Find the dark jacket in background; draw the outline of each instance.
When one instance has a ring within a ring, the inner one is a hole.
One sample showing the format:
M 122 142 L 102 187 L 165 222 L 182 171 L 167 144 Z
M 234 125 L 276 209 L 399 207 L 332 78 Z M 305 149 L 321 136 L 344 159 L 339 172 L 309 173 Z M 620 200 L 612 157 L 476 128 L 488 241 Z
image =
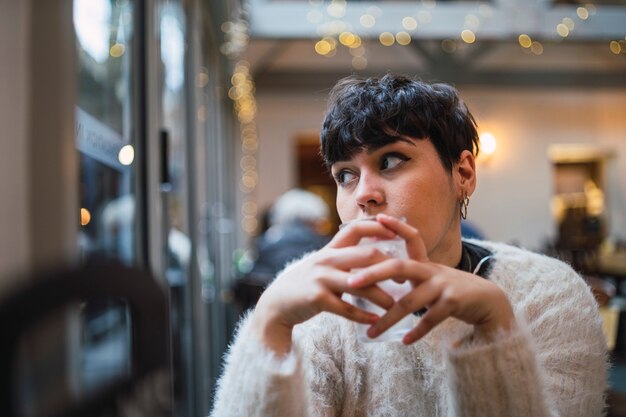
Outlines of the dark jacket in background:
M 257 240 L 256 245 L 258 256 L 251 271 L 235 283 L 234 294 L 236 303 L 244 310 L 254 307 L 258 299 L 264 290 L 273 280 L 278 272 L 282 270 L 287 263 L 302 256 L 303 254 L 320 249 L 329 241 L 329 237 L 320 235 L 312 228 L 304 222 L 293 222 L 288 225 L 271 227 Z

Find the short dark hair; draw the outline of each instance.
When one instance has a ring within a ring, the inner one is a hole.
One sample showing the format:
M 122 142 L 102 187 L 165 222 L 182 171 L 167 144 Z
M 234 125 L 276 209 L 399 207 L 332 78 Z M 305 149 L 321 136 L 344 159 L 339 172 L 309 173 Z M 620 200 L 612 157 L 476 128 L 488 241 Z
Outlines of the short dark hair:
M 321 133 L 321 154 L 328 168 L 337 161 L 349 160 L 356 152 L 364 149 L 374 150 L 405 137 L 422 140 L 427 138 L 433 143 L 444 166 L 450 171 L 465 149 L 478 155 L 478 138 L 476 122 L 455 88 L 443 83 L 431 84 L 401 75 L 387 74 L 380 78 L 364 78 L 352 76 L 340 80 L 330 92 L 328 108 Z

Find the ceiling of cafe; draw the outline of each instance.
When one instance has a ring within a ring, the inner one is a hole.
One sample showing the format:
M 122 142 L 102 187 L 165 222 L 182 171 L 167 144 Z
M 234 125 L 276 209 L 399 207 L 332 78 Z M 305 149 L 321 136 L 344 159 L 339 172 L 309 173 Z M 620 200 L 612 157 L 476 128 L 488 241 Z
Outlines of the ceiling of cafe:
M 611 5 L 557 4 L 547 0 L 495 0 L 489 3 L 427 0 L 370 2 L 334 0 L 248 0 L 239 28 L 246 31 L 246 48 L 240 58 L 248 61 L 258 89 L 325 89 L 339 78 L 352 73 L 368 75 L 392 72 L 415 74 L 423 78 L 460 84 L 530 86 L 626 87 L 626 6 L 622 0 L 612 0 Z

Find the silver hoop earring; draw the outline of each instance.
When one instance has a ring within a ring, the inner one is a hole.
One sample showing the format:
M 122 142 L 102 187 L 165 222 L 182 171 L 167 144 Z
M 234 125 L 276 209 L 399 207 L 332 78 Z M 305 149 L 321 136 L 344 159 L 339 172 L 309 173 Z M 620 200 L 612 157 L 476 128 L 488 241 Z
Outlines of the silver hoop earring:
M 467 213 L 469 202 L 469 196 L 466 195 L 461 202 L 460 206 L 460 210 L 461 218 L 465 220 L 467 217 Z

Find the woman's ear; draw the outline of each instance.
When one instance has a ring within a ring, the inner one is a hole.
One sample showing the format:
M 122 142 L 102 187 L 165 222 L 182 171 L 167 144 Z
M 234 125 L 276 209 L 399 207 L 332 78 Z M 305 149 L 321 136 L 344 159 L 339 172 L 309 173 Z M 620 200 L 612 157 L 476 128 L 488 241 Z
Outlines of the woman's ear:
M 459 192 L 459 198 L 460 200 L 467 196 L 471 196 L 475 189 L 476 185 L 476 171 L 475 158 L 472 152 L 468 150 L 464 150 L 461 154 L 459 160 L 454 167 L 454 172 Z

